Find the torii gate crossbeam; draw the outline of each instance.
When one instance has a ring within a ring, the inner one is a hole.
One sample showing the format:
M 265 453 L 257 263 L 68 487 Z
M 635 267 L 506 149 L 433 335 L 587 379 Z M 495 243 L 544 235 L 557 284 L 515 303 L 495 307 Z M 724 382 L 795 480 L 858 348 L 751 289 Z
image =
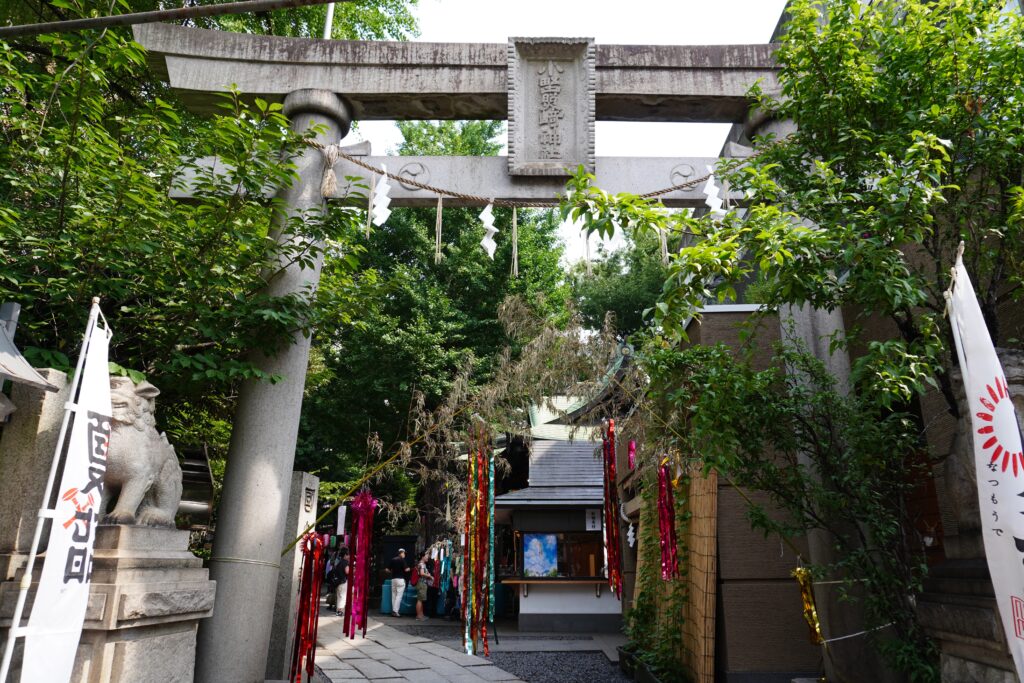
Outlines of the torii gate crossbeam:
M 216 94 L 234 84 L 242 93 L 278 102 L 288 93 L 301 89 L 321 89 L 342 94 L 350 102 L 355 120 L 506 119 L 508 112 L 508 44 L 487 44 L 362 41 L 331 41 L 249 35 L 152 23 L 133 28 L 136 40 L 148 49 L 153 70 L 166 78 L 188 105 L 198 111 L 215 111 Z M 596 45 L 596 120 L 686 122 L 739 122 L 747 116 L 749 88 L 759 80 L 766 92 L 778 88 L 773 44 L 748 45 L 680 46 Z

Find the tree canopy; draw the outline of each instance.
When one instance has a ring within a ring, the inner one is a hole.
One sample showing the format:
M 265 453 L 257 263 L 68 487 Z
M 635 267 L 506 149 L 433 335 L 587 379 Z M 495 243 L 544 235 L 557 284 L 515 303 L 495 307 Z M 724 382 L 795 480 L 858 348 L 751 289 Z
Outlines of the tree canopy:
M 263 196 L 263 188 L 287 185 L 296 177 L 289 158 L 306 144 L 305 135 L 292 133 L 278 103 L 248 103 L 228 92 L 218 115 L 200 118 L 188 112 L 146 66 L 144 50 L 131 40 L 129 28 L 36 36 L 0 45 L 0 249 L 4 264 L 0 278 L 0 299 L 23 304 L 17 342 L 34 364 L 68 369 L 93 297 L 98 295 L 115 331 L 110 359 L 138 380 L 143 374 L 163 390 L 161 417 L 179 448 L 208 444 L 214 457 L 226 448 L 237 382 L 251 377 L 269 381 L 250 360 L 252 353 L 274 353 L 299 328 L 351 324 L 359 306 L 354 278 L 362 248 L 354 239 L 362 222 L 357 213 L 333 207 L 323 218 L 291 222 L 282 229 L 309 238 L 302 247 L 279 246 L 271 233 L 274 204 Z M 340 4 L 335 23 L 335 37 L 403 38 L 416 30 L 406 2 Z M 154 9 L 156 1 L 115 2 L 73 1 L 0 4 L 0 22 L 20 23 Z M 324 247 L 328 256 L 317 297 L 268 295 L 263 287 L 284 261 L 306 264 Z M 257 32 L 277 28 L 298 35 L 317 30 L 313 17 L 326 11 L 323 6 L 273 13 L 274 27 L 259 22 L 266 17 L 223 17 L 204 25 Z M 181 167 L 207 154 L 217 156 L 230 171 L 222 176 L 203 176 L 190 202 L 173 201 L 168 193 Z
M 659 240 L 654 234 L 645 233 L 628 235 L 624 246 L 611 252 L 600 250 L 589 274 L 584 264 L 577 264 L 572 271 L 572 288 L 574 301 L 585 324 L 592 329 L 601 329 L 609 312 L 613 317 L 613 327 L 619 335 L 626 336 L 642 331 L 646 328 L 651 311 L 658 301 L 669 269 L 662 263 Z
M 363 308 L 355 324 L 320 328 L 314 339 L 316 352 L 324 364 L 307 391 L 297 462 L 330 482 L 351 481 L 373 460 L 367 443 L 375 435 L 387 446 L 404 436 L 414 392 L 422 394 L 428 409 L 440 404 L 459 373 L 468 368 L 475 383 L 490 379 L 495 361 L 510 342 L 498 320 L 498 307 L 509 294 L 520 294 L 545 314 L 563 311 L 569 293 L 559 262 L 561 251 L 556 234 L 557 224 L 550 212 L 519 212 L 519 278 L 511 276 L 511 242 L 502 239 L 492 261 L 478 244 L 484 233 L 478 215 L 481 209 L 447 208 L 443 210 L 443 259 L 434 263 L 435 209 L 396 209 L 383 227 L 372 229 L 361 260 L 366 269 L 359 282 Z M 501 148 L 502 121 L 439 122 L 400 122 L 404 139 L 398 152 L 408 155 L 495 155 Z M 511 210 L 495 209 L 497 223 L 504 235 L 510 235 Z

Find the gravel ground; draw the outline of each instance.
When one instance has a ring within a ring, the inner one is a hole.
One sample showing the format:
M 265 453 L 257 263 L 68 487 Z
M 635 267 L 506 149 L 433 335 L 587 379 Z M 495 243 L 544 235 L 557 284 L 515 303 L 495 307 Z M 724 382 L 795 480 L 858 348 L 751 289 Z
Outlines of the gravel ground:
M 602 652 L 505 652 L 492 654 L 490 660 L 500 668 L 530 683 L 616 683 L 630 681 L 623 674 L 617 664 L 611 664 Z

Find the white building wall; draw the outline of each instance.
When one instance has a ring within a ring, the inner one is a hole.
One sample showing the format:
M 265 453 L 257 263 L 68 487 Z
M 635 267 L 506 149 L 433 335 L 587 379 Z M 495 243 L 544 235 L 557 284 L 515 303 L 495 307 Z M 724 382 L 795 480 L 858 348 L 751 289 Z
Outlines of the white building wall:
M 607 584 L 602 584 L 600 598 L 596 594 L 594 585 L 578 584 L 563 584 L 553 583 L 531 584 L 520 586 L 520 614 L 620 614 L 622 609 L 620 600 L 612 593 Z M 528 594 L 525 598 L 522 594 L 522 588 L 528 588 Z

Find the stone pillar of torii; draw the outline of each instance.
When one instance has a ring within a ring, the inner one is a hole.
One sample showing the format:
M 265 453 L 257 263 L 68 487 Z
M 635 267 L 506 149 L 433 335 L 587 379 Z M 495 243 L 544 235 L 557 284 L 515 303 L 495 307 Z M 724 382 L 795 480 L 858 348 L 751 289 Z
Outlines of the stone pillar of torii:
M 295 131 L 322 126 L 317 142 L 325 146 L 340 143 L 354 119 L 508 119 L 509 157 L 364 157 L 373 168 L 386 165 L 404 177 L 478 197 L 554 205 L 562 192 L 568 170 L 582 165 L 595 174 L 602 190 L 640 194 L 681 184 L 704 175 L 714 158 L 597 158 L 594 152 L 594 120 L 742 122 L 748 118 L 748 90 L 757 80 L 766 92 L 778 89 L 772 45 L 698 46 L 643 46 L 597 45 L 589 38 L 511 38 L 507 44 L 450 44 L 313 40 L 236 34 L 157 24 L 135 26 L 135 39 L 149 50 L 150 64 L 195 111 L 213 111 L 217 95 L 234 85 L 246 96 L 281 101 Z M 257 359 L 262 370 L 285 378 L 277 384 L 250 382 L 241 387 L 210 568 L 218 587 L 213 615 L 200 626 L 196 678 L 200 683 L 264 680 L 287 501 L 311 339 L 297 331 L 292 344 L 274 356 Z M 323 210 L 321 151 L 310 147 L 296 159 L 300 181 L 278 192 L 290 215 Z M 268 284 L 272 294 L 300 293 L 318 284 L 320 260 L 311 269 L 289 264 Z M 411 185 L 393 184 L 392 206 L 433 206 L 437 196 Z M 701 206 L 705 198 L 699 186 L 667 193 L 660 198 L 669 207 Z M 343 160 L 335 166 L 337 177 L 358 176 L 373 184 L 366 170 Z M 445 205 L 469 205 L 481 202 L 446 198 Z M 186 182 L 176 195 L 188 196 Z
M 212 577 L 217 583 L 216 616 L 201 622 L 195 674 L 198 681 L 263 681 L 281 556 L 281 549 L 311 338 L 297 329 L 290 345 L 275 355 L 256 359 L 262 371 L 284 378 L 274 385 L 252 379 L 241 386 L 228 455 L 230 473 L 225 477 L 210 568 Z M 317 89 L 291 91 L 284 99 L 283 110 L 295 131 L 307 131 L 312 125 L 321 127 L 316 141 L 324 145 L 335 144 L 346 135 L 352 122 L 348 107 L 334 92 Z M 298 239 L 287 230 L 287 221 L 324 210 L 325 201 L 320 192 L 323 163 L 318 149 L 308 146 L 295 161 L 298 181 L 277 193 L 285 208 L 276 218 L 279 240 Z M 297 262 L 286 263 L 282 255 L 281 267 L 267 283 L 268 295 L 277 296 L 313 291 L 319 280 L 323 257 L 319 251 L 312 267 L 303 267 Z

